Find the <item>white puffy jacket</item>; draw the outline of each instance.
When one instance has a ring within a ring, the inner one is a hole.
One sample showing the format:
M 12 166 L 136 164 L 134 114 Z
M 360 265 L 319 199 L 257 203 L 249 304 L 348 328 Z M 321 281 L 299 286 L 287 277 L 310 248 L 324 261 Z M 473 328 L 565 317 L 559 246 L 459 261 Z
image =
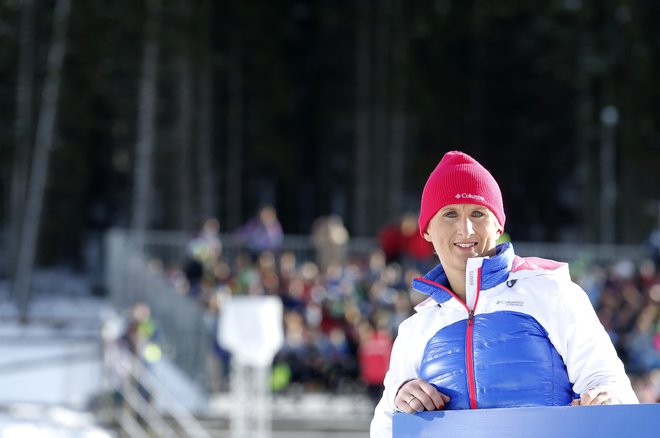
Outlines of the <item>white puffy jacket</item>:
M 396 408 L 394 400 L 399 389 L 406 381 L 421 377 L 435 385 L 439 390 L 452 398 L 445 409 L 493 408 L 498 407 L 566 405 L 574 398 L 592 388 L 604 388 L 614 394 L 624 403 L 638 403 L 622 363 L 583 290 L 571 281 L 567 264 L 536 258 L 521 258 L 515 255 L 511 243 L 498 245 L 496 256 L 469 259 L 466 271 L 466 302 L 462 301 L 448 289 L 448 283 L 441 264 L 424 276 L 413 281 L 414 289 L 431 296 L 415 308 L 416 313 L 401 324 L 393 348 L 383 396 L 376 408 L 371 427 L 371 438 L 392 436 L 392 416 Z

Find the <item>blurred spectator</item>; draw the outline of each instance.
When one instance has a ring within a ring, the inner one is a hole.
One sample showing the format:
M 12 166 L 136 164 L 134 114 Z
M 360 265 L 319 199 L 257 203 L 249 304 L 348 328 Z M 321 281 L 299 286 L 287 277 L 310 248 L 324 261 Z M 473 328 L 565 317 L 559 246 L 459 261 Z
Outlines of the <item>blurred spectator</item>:
M 222 244 L 219 237 L 220 224 L 218 220 L 214 218 L 210 218 L 205 221 L 199 231 L 187 242 L 184 266 L 184 272 L 190 287 L 189 293 L 193 296 L 199 296 L 204 289 L 209 290 L 215 282 L 215 272 L 216 266 L 222 253 Z
M 659 308 L 657 304 L 650 304 L 644 308 L 637 318 L 632 332 L 628 334 L 626 345 L 628 356 L 628 371 L 630 372 L 643 374 L 660 368 L 660 319 L 658 313 Z
M 336 215 L 324 216 L 317 218 L 312 227 L 312 233 L 311 238 L 315 248 L 316 260 L 320 270 L 324 272 L 330 264 L 337 264 L 341 265 L 345 263 L 347 244 L 349 240 L 349 234 L 344 225 L 342 218 Z
M 378 236 L 379 244 L 385 255 L 388 262 L 397 262 L 406 268 L 410 266 L 415 266 L 419 268 L 423 268 L 422 264 L 428 262 L 433 253 L 433 246 L 423 238 L 418 229 L 417 216 L 411 213 L 405 213 L 402 218 L 393 224 L 388 225 L 384 227 L 379 231 Z
M 186 257 L 184 264 L 183 271 L 188 283 L 188 289 L 187 293 L 195 297 L 200 294 L 203 276 L 203 262 L 196 252 L 191 252 Z
M 367 271 L 366 276 L 366 280 L 370 282 L 381 277 L 387 263 L 385 252 L 379 249 L 377 249 L 372 251 L 369 255 Z
M 249 292 L 254 293 L 261 293 L 268 295 L 278 295 L 280 291 L 280 278 L 277 272 L 276 262 L 274 254 L 269 251 L 265 251 L 260 254 L 257 261 L 258 274 L 260 281 L 260 285 Z
M 121 338 L 121 342 L 127 347 L 130 352 L 147 365 L 159 361 L 162 355 L 161 349 L 157 340 L 159 334 L 156 322 L 151 316 L 151 311 L 149 305 L 143 302 L 139 302 L 134 304 L 131 310 L 130 318 L 125 331 Z
M 203 225 L 200 234 L 201 239 L 203 239 L 209 252 L 209 256 L 215 260 L 217 260 L 222 254 L 222 244 L 219 237 L 220 227 L 219 221 L 215 218 L 208 218 Z
M 393 343 L 393 339 L 384 327 L 385 323 L 381 320 L 377 319 L 375 325 L 367 321 L 363 321 L 360 326 L 360 343 L 358 353 L 358 358 L 360 366 L 360 374 L 362 381 L 366 384 L 367 394 L 369 398 L 375 406 L 382 394 L 384 388 L 383 384 L 385 376 L 389 368 L 390 357 Z
M 648 239 L 647 243 L 650 253 L 650 255 L 656 266 L 660 265 L 660 204 L 659 206 L 658 217 L 655 228 L 651 232 Z
M 282 291 L 288 291 L 289 285 L 294 278 L 297 274 L 297 264 L 296 257 L 294 253 L 290 251 L 285 251 L 280 254 L 279 261 L 279 266 L 280 286 Z
M 221 314 L 221 310 L 224 304 L 228 302 L 231 298 L 231 291 L 227 285 L 220 285 L 213 293 L 210 300 L 208 302 L 205 317 L 206 324 L 211 335 L 212 343 L 212 349 L 208 352 L 207 359 L 207 365 L 211 389 L 215 392 L 229 390 L 230 353 L 221 346 L 218 341 Z
M 256 218 L 252 219 L 235 231 L 235 236 L 240 243 L 246 244 L 254 261 L 263 251 L 270 251 L 277 254 L 283 239 L 283 233 L 281 225 L 277 217 L 276 210 L 271 206 L 265 206 L 260 209 Z
M 652 371 L 638 376 L 633 376 L 632 381 L 633 387 L 639 399 L 640 403 L 660 403 L 660 369 L 656 369 Z
M 241 251 L 234 260 L 232 269 L 233 271 L 233 276 L 231 287 L 234 294 L 246 294 L 257 286 L 258 276 L 258 272 L 256 268 L 253 264 L 249 253 Z

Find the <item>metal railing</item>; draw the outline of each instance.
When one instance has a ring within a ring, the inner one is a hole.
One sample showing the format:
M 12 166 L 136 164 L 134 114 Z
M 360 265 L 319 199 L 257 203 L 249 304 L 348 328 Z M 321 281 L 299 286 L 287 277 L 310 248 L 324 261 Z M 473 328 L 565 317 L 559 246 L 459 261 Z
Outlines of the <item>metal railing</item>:
M 625 259 L 637 261 L 646 256 L 646 251 L 643 245 L 623 244 L 527 242 L 514 241 L 514 246 L 517 254 L 521 256 L 533 256 L 571 263 L 585 260 L 598 263 L 610 263 Z M 187 241 L 191 238 L 190 234 L 179 231 L 150 231 L 143 236 L 144 252 L 151 257 L 162 261 L 165 266 L 172 266 L 183 262 L 184 255 Z M 314 261 L 316 256 L 315 249 L 310 236 L 306 235 L 290 235 L 285 235 L 280 250 L 292 252 L 299 261 Z M 352 237 L 347 244 L 347 259 L 366 258 L 374 250 L 379 248 L 378 239 L 371 237 Z M 223 257 L 229 261 L 233 260 L 238 253 L 246 249 L 244 245 L 236 240 L 231 234 L 221 234 L 220 239 L 223 245 Z M 131 233 L 126 230 L 121 233 Z M 116 229 L 110 233 L 117 233 Z
M 119 343 L 114 343 L 106 346 L 105 351 L 105 361 L 106 371 L 121 382 L 117 389 L 117 393 L 121 398 L 118 405 L 113 405 L 113 417 L 117 425 L 131 438 L 172 437 L 212 438 L 210 434 L 192 414 L 171 394 L 164 387 L 152 374 L 143 363 L 126 348 Z
M 183 262 L 187 242 L 192 236 L 188 233 L 177 231 L 149 231 L 143 235 L 142 240 L 144 253 L 161 261 L 166 266 L 172 266 Z M 284 236 L 280 251 L 293 253 L 298 261 L 313 261 L 317 257 L 310 236 L 304 235 L 289 235 Z M 378 248 L 378 243 L 375 238 L 367 237 L 355 237 L 350 239 L 347 248 L 347 258 L 354 258 L 366 257 L 372 251 Z M 230 234 L 219 234 L 223 247 L 223 258 L 228 261 L 232 261 L 242 251 L 248 250 L 246 246 Z M 110 236 L 119 234 L 130 235 L 130 231 L 116 229 L 109 231 Z

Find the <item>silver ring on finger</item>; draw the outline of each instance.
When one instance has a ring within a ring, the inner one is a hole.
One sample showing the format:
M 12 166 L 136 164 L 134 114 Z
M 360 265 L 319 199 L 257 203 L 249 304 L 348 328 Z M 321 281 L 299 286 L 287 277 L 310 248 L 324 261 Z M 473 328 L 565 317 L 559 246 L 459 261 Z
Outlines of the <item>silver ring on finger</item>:
M 414 395 L 406 402 L 410 405 L 412 401 L 416 399 L 416 397 Z

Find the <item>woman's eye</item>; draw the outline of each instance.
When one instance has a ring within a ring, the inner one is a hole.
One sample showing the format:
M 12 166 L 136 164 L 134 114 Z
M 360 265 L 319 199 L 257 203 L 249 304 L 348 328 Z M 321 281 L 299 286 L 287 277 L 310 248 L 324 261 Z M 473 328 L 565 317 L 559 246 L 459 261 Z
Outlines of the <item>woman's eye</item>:
M 457 217 L 457 213 L 452 211 L 444 213 L 444 216 L 449 218 L 453 218 Z
M 474 211 L 472 214 L 473 217 L 483 217 L 484 215 L 484 213 L 480 211 Z

